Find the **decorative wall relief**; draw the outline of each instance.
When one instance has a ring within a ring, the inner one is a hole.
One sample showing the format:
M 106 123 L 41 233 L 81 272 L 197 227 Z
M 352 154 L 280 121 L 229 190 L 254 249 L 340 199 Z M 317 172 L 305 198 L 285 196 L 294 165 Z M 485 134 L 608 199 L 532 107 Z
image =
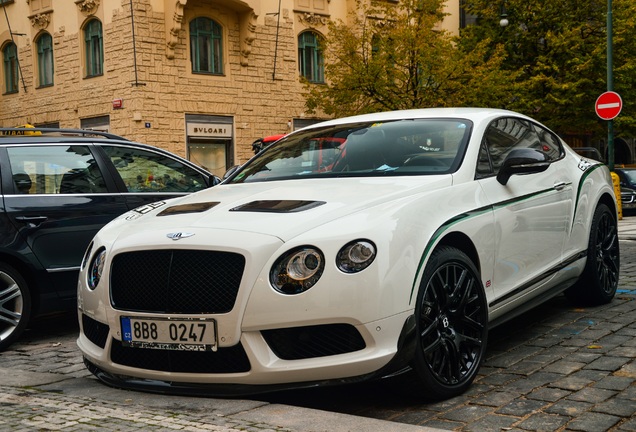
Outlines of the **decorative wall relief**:
M 100 4 L 100 0 L 76 0 L 75 3 L 81 12 L 86 15 L 90 16 L 95 14 Z

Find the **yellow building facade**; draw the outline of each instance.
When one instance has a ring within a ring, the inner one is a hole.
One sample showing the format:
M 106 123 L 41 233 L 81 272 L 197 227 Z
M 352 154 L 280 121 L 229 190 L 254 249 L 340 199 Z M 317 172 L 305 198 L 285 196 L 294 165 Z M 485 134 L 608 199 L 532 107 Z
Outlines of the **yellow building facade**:
M 356 0 L 0 0 L 4 17 L 0 16 L 0 48 L 2 56 L 2 92 L 0 96 L 0 126 L 7 127 L 28 123 L 40 126 L 105 130 L 133 140 L 157 146 L 187 158 L 221 176 L 229 166 L 245 162 L 252 154 L 251 142 L 263 136 L 285 133 L 325 118 L 305 113 L 302 76 L 319 84 L 321 79 L 314 41 L 326 33 L 328 20 L 347 20 L 348 14 L 356 8 Z M 452 31 L 459 29 L 459 4 L 459 0 L 446 4 L 448 15 L 441 26 Z

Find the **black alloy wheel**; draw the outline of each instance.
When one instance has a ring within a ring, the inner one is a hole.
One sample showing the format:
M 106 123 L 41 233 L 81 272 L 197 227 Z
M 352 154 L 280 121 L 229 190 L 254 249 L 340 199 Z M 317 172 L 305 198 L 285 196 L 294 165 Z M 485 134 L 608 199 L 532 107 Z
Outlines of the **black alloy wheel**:
M 14 268 L 4 264 L 0 264 L 0 351 L 5 349 L 23 332 L 27 325 L 31 311 L 31 300 L 27 284 L 18 272 Z
M 589 305 L 598 305 L 608 303 L 613 299 L 618 286 L 620 266 L 620 256 L 617 220 L 614 213 L 604 204 L 599 204 L 595 211 L 591 224 L 586 263 L 584 270 L 577 283 L 565 292 L 566 296 L 572 301 Z
M 488 314 L 486 297 L 477 269 L 465 253 L 453 247 L 441 247 L 433 253 L 425 269 L 415 309 L 418 341 L 413 366 L 424 386 L 423 392 L 426 397 L 438 400 L 456 396 L 464 392 L 470 385 L 476 376 L 485 354 L 488 330 Z

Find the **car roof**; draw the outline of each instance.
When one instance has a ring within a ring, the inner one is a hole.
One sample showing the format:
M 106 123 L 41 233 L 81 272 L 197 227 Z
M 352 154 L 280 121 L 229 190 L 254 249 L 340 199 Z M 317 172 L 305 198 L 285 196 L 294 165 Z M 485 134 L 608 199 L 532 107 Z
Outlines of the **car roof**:
M 302 129 L 305 130 L 318 127 L 360 122 L 369 122 L 374 121 L 379 122 L 406 119 L 445 118 L 461 118 L 477 122 L 505 116 L 513 116 L 535 122 L 532 118 L 519 113 L 507 110 L 490 108 L 474 108 L 429 108 L 402 110 L 359 115 L 331 120 L 314 124 Z

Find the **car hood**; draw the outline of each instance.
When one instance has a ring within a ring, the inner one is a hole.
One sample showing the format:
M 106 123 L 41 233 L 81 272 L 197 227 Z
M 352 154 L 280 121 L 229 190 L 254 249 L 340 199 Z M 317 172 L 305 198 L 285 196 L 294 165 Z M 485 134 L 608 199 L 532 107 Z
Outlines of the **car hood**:
M 159 229 L 172 232 L 189 231 L 199 228 L 250 232 L 274 236 L 285 241 L 318 226 L 356 212 L 409 196 L 428 193 L 450 186 L 452 182 L 452 175 L 426 177 L 422 176 L 382 178 L 319 179 L 221 185 L 174 200 L 142 207 L 126 214 L 118 219 L 119 235 Z M 127 221 L 123 226 L 119 225 L 123 220 Z

